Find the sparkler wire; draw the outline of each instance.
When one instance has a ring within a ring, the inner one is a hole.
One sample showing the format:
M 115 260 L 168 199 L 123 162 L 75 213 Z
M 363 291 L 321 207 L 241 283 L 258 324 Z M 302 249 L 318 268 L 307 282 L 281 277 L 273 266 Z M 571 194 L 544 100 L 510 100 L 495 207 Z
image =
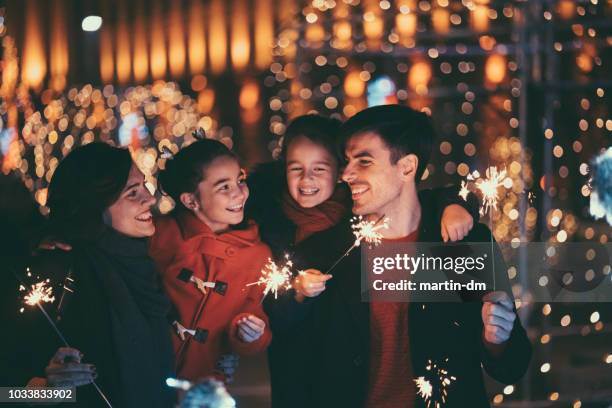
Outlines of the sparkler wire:
M 341 261 L 343 259 L 355 248 L 360 245 L 360 243 L 363 238 L 364 237 L 358 237 L 351 246 L 347 249 L 345 253 L 334 262 L 331 267 L 329 267 L 325 273 L 325 274 L 329 274 Z M 384 214 L 372 224 L 372 228 L 378 225 L 381 221 L 385 220 L 385 216 Z

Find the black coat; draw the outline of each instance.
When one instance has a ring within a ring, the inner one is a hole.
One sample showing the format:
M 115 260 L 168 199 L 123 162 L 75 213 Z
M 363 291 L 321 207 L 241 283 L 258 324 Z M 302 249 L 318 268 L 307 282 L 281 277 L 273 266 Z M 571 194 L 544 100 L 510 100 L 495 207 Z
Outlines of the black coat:
M 295 293 L 291 290 L 286 294 L 276 299 L 269 297 L 264 302 L 265 309 L 270 318 L 271 329 L 274 336 L 268 352 L 272 394 L 272 407 L 277 408 L 291 407 L 296 408 L 303 406 L 309 407 L 307 401 L 294 396 L 304 394 L 304 388 L 308 382 L 309 373 L 299 368 L 296 359 L 302 349 L 309 347 L 307 335 L 298 335 L 293 331 L 291 321 L 300 320 L 301 309 L 294 309 L 292 297 Z M 295 237 L 297 226 L 283 213 L 281 205 L 282 197 L 286 187 L 285 169 L 281 160 L 258 165 L 247 179 L 251 194 L 246 206 L 246 218 L 253 219 L 258 223 L 262 240 L 270 247 L 275 259 L 282 260 L 285 254 L 293 255 L 295 248 Z M 456 186 L 431 190 L 424 190 L 419 193 L 420 199 L 430 202 L 437 215 L 436 223 L 439 229 L 441 214 L 445 207 L 451 204 L 459 204 L 468 210 L 476 223 L 479 216 L 477 199 L 471 192 L 466 202 L 460 198 Z M 350 195 L 347 191 L 347 208 L 351 207 Z M 344 183 L 336 188 L 348 188 Z
M 369 305 L 361 300 L 360 257 L 359 251 L 354 251 L 335 268 L 323 294 L 299 304 L 288 297 L 284 300 L 284 319 L 275 319 L 276 325 L 302 345 L 295 350 L 294 371 L 300 371 L 300 384 L 295 384 L 294 406 L 340 407 L 355 408 L 363 406 L 367 396 L 369 364 Z M 449 373 L 457 378 L 448 389 L 447 408 L 460 407 L 489 407 L 481 368 L 481 364 L 490 376 L 503 383 L 513 383 L 520 379 L 526 370 L 531 357 L 531 346 L 518 318 L 502 355 L 494 357 L 484 348 L 482 337 L 481 302 L 449 303 L 420 303 L 412 302 L 409 309 L 410 343 L 413 377 L 426 376 L 425 368 L 428 360 L 443 361 Z M 348 219 L 335 227 L 311 237 L 296 247 L 294 259 L 298 269 L 309 267 L 325 270 L 350 246 L 354 239 Z M 439 220 L 432 201 L 421 198 L 423 215 L 419 236 L 419 242 L 441 242 Z M 464 242 L 489 242 L 491 233 L 483 224 L 477 224 L 466 238 Z M 422 398 L 416 397 L 415 406 L 424 406 Z M 293 378 L 288 371 L 287 378 Z
M 300 364 L 296 362 L 302 350 L 310 347 L 307 334 L 295 329 L 292 322 L 300 320 L 305 309 L 294 307 L 294 290 L 290 291 L 276 299 L 268 297 L 264 303 L 274 337 L 268 351 L 272 393 L 272 407 L 277 408 L 289 407 L 294 408 L 311 406 L 308 401 L 294 396 L 304 394 L 311 374 L 300 368 Z M 283 189 L 286 185 L 283 168 L 277 162 L 266 164 L 258 168 L 248 179 L 253 194 L 249 199 L 247 206 L 247 214 L 258 222 L 262 238 L 271 248 L 276 259 L 280 259 L 286 253 L 293 255 L 295 251 L 294 239 L 296 226 L 283 214 L 280 203 Z M 472 214 L 475 224 L 478 220 L 478 205 L 475 195 L 470 195 L 467 202 L 458 197 L 456 187 L 419 191 L 419 198 L 430 206 L 438 233 L 440 229 L 440 218 L 445 207 L 451 204 L 458 204 L 463 206 Z M 311 237 L 308 242 L 316 242 L 327 247 L 335 254 L 340 253 L 340 247 L 334 246 L 335 238 L 324 231 Z M 321 262 L 322 269 L 332 263 Z M 304 264 L 308 268 L 310 260 L 306 257 Z M 351 235 L 349 227 L 341 227 Z M 314 237 L 325 237 L 322 241 Z M 344 184 L 337 188 L 345 188 Z
M 32 259 L 30 270 L 37 281 L 48 278 L 54 288 L 55 302 L 42 304 L 71 346 L 81 351 L 84 356 L 82 362 L 95 365 L 98 373 L 97 384 L 115 407 L 172 407 L 175 393 L 165 385 L 165 378 L 173 375 L 174 357 L 170 337 L 171 327 L 167 320 L 170 303 L 161 288 L 153 261 L 147 254 L 147 246 L 144 240 L 129 238 L 109 230 L 97 243 L 74 243 L 72 251 L 47 251 Z M 11 385 L 24 386 L 31 377 L 44 377 L 44 369 L 56 350 L 65 346 L 36 307 L 27 308 L 16 323 L 19 328 L 16 335 L 20 340 L 20 349 L 11 357 L 13 368 L 9 377 Z M 92 385 L 77 387 L 75 407 L 102 407 L 106 406 Z M 62 287 L 69 272 L 73 280 L 67 284 L 73 290 L 62 297 Z M 28 280 L 24 273 L 19 279 Z

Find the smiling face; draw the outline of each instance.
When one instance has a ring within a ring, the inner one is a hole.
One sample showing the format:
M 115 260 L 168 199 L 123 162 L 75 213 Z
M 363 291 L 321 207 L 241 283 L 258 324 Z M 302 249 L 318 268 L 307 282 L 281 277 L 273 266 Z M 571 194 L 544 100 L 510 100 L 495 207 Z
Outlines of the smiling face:
M 131 166 L 127 182 L 117 201 L 109 207 L 106 214 L 110 217 L 110 225 L 117 231 L 127 236 L 139 238 L 151 236 L 155 233 L 155 228 L 152 218 L 151 208 L 156 201 L 145 185 L 145 178 L 142 172 L 134 165 Z
M 293 140 L 287 148 L 286 161 L 286 171 L 288 191 L 292 198 L 303 208 L 312 208 L 322 203 L 331 197 L 335 189 L 338 173 L 338 164 L 336 158 L 324 147 L 311 141 L 305 137 L 301 136 Z
M 418 162 L 415 155 L 410 154 L 401 159 L 394 165 L 391 160 L 391 151 L 376 133 L 366 132 L 351 137 L 346 144 L 345 152 L 347 164 L 341 178 L 350 186 L 353 202 L 353 212 L 358 215 L 366 215 L 373 214 L 390 216 L 400 210 L 401 203 L 400 196 L 405 187 L 411 184 L 414 188 L 414 176 Z
M 229 226 L 241 223 L 244 218 L 244 206 L 249 195 L 249 191 L 246 182 L 246 175 L 235 158 L 226 156 L 215 158 L 204 170 L 203 180 L 199 183 L 195 194 L 184 193 L 181 198 L 186 207 L 192 210 L 199 219 L 204 222 L 215 232 L 226 230 Z M 196 200 L 193 202 L 189 199 Z

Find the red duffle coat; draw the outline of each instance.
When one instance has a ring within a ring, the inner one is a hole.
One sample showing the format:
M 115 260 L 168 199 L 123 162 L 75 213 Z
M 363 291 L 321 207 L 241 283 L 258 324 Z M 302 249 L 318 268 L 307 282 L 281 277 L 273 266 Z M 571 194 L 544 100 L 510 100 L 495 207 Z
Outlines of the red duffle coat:
M 176 321 L 189 330 L 197 330 L 196 334 L 185 334 L 183 340 L 175 330 L 173 343 L 176 354 L 177 377 L 193 380 L 212 375 L 219 375 L 215 370 L 216 363 L 222 354 L 232 352 L 244 355 L 256 354 L 265 350 L 271 341 L 268 319 L 261 304 L 262 289 L 256 285 L 246 286 L 259 279 L 261 270 L 271 255 L 269 248 L 260 239 L 256 223 L 249 223 L 247 228 L 233 230 L 217 235 L 204 223 L 187 211 L 179 211 L 174 215 L 161 217 L 156 220 L 156 232 L 150 243 L 150 254 L 160 268 L 164 286 L 176 310 Z M 265 333 L 257 340 L 250 343 L 244 342 L 237 337 L 237 321 L 250 313 L 266 321 Z M 215 284 L 215 288 L 198 288 L 194 280 Z

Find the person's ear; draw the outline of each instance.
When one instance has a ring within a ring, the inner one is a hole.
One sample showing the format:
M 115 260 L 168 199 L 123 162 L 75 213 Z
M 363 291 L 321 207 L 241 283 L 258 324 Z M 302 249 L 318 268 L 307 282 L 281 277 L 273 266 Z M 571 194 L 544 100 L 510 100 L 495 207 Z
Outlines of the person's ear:
M 401 178 L 407 180 L 411 179 L 414 180 L 418 166 L 418 157 L 413 154 L 408 154 L 400 159 L 397 163 L 398 170 Z
M 196 197 L 193 193 L 185 193 L 187 192 L 180 194 L 180 200 L 183 205 L 184 206 L 188 209 L 192 211 L 195 211 L 199 210 L 199 205 L 198 201 Z

